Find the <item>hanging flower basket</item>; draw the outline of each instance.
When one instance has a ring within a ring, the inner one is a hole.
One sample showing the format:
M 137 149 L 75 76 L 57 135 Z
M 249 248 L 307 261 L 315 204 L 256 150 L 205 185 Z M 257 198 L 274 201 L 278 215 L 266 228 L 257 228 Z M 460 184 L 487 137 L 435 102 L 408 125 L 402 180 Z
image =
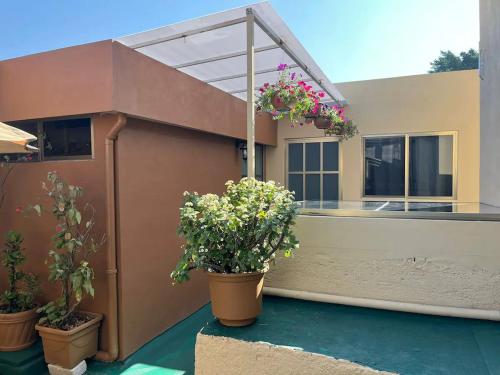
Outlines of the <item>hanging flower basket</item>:
M 332 124 L 332 122 L 330 118 L 322 116 L 319 116 L 314 119 L 314 126 L 319 129 L 325 130 L 330 128 Z
M 277 82 L 273 84 L 265 83 L 259 90 L 260 94 L 257 100 L 256 104 L 258 111 L 267 112 L 272 114 L 275 120 L 283 119 L 287 114 L 292 124 L 298 123 L 304 118 L 304 114 L 315 111 L 318 112 L 320 98 L 325 95 L 322 93 L 317 93 L 301 79 L 300 75 L 290 71 L 286 64 L 281 64 L 278 66 L 279 78 Z
M 278 94 L 274 94 L 271 100 L 272 107 L 273 106 L 275 111 L 282 113 L 289 113 L 295 107 L 296 103 L 296 101 L 292 101 L 287 104 L 282 100 Z

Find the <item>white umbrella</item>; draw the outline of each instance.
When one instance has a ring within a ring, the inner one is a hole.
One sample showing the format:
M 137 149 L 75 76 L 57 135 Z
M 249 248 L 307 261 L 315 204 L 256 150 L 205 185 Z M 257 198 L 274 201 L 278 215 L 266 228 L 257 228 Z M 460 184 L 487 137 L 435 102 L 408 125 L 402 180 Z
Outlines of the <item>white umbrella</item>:
M 34 141 L 38 138 L 26 132 L 16 128 L 0 122 L 0 153 L 4 154 L 13 153 L 32 153 L 38 151 L 37 147 L 30 146 L 29 143 Z

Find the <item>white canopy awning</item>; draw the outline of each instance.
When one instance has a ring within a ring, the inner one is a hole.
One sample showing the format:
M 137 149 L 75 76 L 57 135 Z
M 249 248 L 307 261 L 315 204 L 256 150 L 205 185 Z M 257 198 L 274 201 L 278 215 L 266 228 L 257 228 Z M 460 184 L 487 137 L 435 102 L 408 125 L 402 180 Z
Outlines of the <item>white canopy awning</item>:
M 0 153 L 4 154 L 15 153 L 33 153 L 39 150 L 35 147 L 28 144 L 37 140 L 37 137 L 19 129 L 6 124 L 0 122 Z
M 244 100 L 247 96 L 247 39 L 246 18 L 248 9 L 253 13 L 255 20 L 254 40 L 255 62 L 255 90 L 267 82 L 274 82 L 277 78 L 277 68 L 279 64 L 287 64 L 317 91 L 325 91 L 324 102 L 338 101 L 342 103 L 346 100 L 330 81 L 268 2 L 262 2 L 198 18 L 119 38 L 117 41 L 155 59 Z

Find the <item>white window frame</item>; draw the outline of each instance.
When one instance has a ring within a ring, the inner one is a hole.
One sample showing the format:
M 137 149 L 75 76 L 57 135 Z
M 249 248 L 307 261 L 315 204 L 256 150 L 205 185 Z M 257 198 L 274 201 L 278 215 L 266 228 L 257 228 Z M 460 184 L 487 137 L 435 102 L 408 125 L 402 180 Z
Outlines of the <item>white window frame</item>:
M 361 184 L 361 198 L 365 201 L 378 201 L 382 200 L 395 201 L 424 201 L 428 202 L 437 201 L 457 202 L 458 178 L 458 131 L 437 131 L 435 132 L 417 132 L 386 134 L 381 134 L 363 135 L 361 143 L 361 163 L 362 167 Z M 410 172 L 410 155 L 409 151 L 410 145 L 410 137 L 433 136 L 447 136 L 449 135 L 453 136 L 452 157 L 453 157 L 452 196 L 413 196 L 409 195 Z M 395 137 L 405 137 L 405 156 L 404 169 L 405 179 L 404 196 L 365 195 L 365 170 L 366 166 L 365 159 L 365 143 L 366 139 L 375 138 L 392 138 Z
M 306 176 L 309 174 L 320 174 L 320 201 L 323 202 L 323 176 L 326 174 L 338 174 L 338 201 L 342 200 L 342 167 L 343 163 L 342 156 L 342 143 L 338 137 L 331 136 L 331 137 L 301 138 L 285 139 L 285 178 L 287 189 L 289 186 L 288 178 L 289 174 L 303 175 L 303 198 L 306 199 Z M 334 142 L 338 143 L 339 156 L 338 165 L 338 171 L 323 171 L 323 143 Z M 290 172 L 288 166 L 289 154 L 289 145 L 296 143 L 303 143 L 303 170 L 301 171 Z M 320 143 L 320 171 L 306 171 L 306 150 L 305 143 Z

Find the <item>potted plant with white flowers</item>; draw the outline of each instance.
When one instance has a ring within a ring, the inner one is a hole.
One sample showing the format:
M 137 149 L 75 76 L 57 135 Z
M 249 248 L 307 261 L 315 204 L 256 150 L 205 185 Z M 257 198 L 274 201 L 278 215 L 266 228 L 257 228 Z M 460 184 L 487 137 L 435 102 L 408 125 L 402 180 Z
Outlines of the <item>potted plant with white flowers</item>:
M 293 193 L 272 182 L 263 182 L 250 178 L 244 178 L 238 183 L 229 180 L 226 184 L 227 190 L 223 195 L 188 193 L 184 193 L 184 203 L 180 210 L 180 223 L 178 232 L 185 241 L 183 254 L 171 276 L 177 284 L 189 280 L 189 272 L 195 268 L 207 272 L 213 313 L 222 324 L 228 326 L 245 326 L 253 323 L 261 311 L 263 278 L 279 251 L 289 258 L 298 246 L 293 230 L 297 207 Z

